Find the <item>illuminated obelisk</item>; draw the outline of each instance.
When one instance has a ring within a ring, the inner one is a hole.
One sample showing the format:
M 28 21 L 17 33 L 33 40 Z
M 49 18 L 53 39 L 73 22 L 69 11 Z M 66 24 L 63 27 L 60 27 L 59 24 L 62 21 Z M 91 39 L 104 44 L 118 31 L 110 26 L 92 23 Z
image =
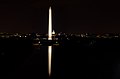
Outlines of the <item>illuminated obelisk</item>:
M 48 32 L 48 40 L 52 40 L 52 11 L 50 6 L 49 9 L 49 19 Z
M 52 11 L 50 6 L 49 9 L 49 19 L 48 32 L 48 40 L 52 40 Z M 48 46 L 48 70 L 49 78 L 51 75 L 51 67 L 52 55 L 52 46 Z

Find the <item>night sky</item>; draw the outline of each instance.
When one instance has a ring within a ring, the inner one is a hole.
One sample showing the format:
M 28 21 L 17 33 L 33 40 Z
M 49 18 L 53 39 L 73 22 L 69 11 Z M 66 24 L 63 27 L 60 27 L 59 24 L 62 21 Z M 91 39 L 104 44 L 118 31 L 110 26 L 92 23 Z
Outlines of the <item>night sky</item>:
M 56 32 L 75 33 L 82 33 L 86 32 L 91 33 L 120 33 L 120 7 L 119 2 L 115 1 L 116 0 L 112 1 L 99 0 L 101 1 L 95 0 L 53 0 L 52 2 L 49 0 L 2 0 L 4 1 L 0 1 L 0 32 L 27 32 L 25 33 L 32 32 L 47 33 L 48 23 L 48 11 L 49 5 L 52 5 L 53 13 L 53 28 L 54 28 Z

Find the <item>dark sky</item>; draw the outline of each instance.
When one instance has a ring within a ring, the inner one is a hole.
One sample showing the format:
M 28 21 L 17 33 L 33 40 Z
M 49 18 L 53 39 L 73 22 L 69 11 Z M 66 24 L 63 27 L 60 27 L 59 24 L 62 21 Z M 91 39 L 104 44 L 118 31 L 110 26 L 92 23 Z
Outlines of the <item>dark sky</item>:
M 0 32 L 32 32 L 47 33 L 48 21 L 48 9 L 50 4 L 52 5 L 53 13 L 53 28 L 54 28 L 56 32 L 75 33 L 82 33 L 86 32 L 93 33 L 120 33 L 120 7 L 119 2 L 115 1 L 116 0 L 112 1 L 100 0 L 101 1 L 95 0 L 53 0 L 52 2 L 49 0 L 2 0 L 4 1 L 0 1 Z

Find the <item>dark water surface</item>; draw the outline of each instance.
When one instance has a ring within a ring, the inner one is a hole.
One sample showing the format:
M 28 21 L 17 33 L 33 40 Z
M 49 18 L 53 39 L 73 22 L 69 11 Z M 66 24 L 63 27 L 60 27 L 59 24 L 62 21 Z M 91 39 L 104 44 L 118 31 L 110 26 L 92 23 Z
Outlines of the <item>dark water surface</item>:
M 52 46 L 52 51 L 53 55 L 52 62 L 52 72 L 51 79 L 65 79 L 69 78 L 76 79 L 90 79 L 88 78 L 97 79 L 119 79 L 120 77 L 120 57 L 119 52 L 120 54 L 120 48 L 119 44 L 120 44 L 116 39 L 114 42 L 114 43 L 111 41 L 105 41 L 98 40 L 98 42 L 91 42 L 87 43 L 87 41 L 83 44 L 82 45 L 83 41 L 81 44 L 69 42 L 65 42 L 64 44 L 60 44 L 59 46 Z M 33 46 L 30 40 L 22 40 L 18 41 L 12 40 L 6 40 L 8 41 L 4 41 L 0 42 L 0 54 L 1 52 L 0 58 L 1 66 L 0 70 L 1 74 L 0 75 L 0 79 L 6 79 L 10 78 L 15 79 L 48 79 L 48 66 L 47 62 L 48 58 L 47 53 L 48 55 L 48 46 L 40 46 L 40 48 L 37 48 Z M 94 43 L 96 44 L 91 44 Z

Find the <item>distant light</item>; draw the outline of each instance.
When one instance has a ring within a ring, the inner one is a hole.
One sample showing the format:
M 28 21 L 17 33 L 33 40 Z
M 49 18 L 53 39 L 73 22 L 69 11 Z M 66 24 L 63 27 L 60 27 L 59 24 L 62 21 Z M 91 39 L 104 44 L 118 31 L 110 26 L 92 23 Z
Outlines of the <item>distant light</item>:
M 53 30 L 52 34 L 55 34 L 55 31 Z
M 100 38 L 100 35 L 95 36 L 98 38 Z
M 66 39 L 69 40 L 69 38 Z
M 39 44 L 32 44 L 35 46 L 39 46 Z
M 21 37 L 20 35 L 19 37 Z
M 115 36 L 117 38 L 120 36 Z
M 40 44 L 40 40 L 38 43 Z
M 15 35 L 13 36 L 18 36 L 16 35 Z
M 27 37 L 26 35 L 25 37 Z
M 9 36 L 6 36 L 6 38 L 9 38 Z
M 39 40 L 39 38 L 34 39 L 37 40 Z
M 17 32 L 16 35 L 19 35 Z
M 62 34 L 59 33 L 58 35 L 60 36 Z
M 41 39 L 46 40 L 48 38 L 43 38 Z
M 83 33 L 82 35 L 81 33 L 81 37 L 84 37 Z
M 4 38 L 6 36 L 0 36 Z
M 55 40 L 58 40 L 58 38 L 55 38 Z

